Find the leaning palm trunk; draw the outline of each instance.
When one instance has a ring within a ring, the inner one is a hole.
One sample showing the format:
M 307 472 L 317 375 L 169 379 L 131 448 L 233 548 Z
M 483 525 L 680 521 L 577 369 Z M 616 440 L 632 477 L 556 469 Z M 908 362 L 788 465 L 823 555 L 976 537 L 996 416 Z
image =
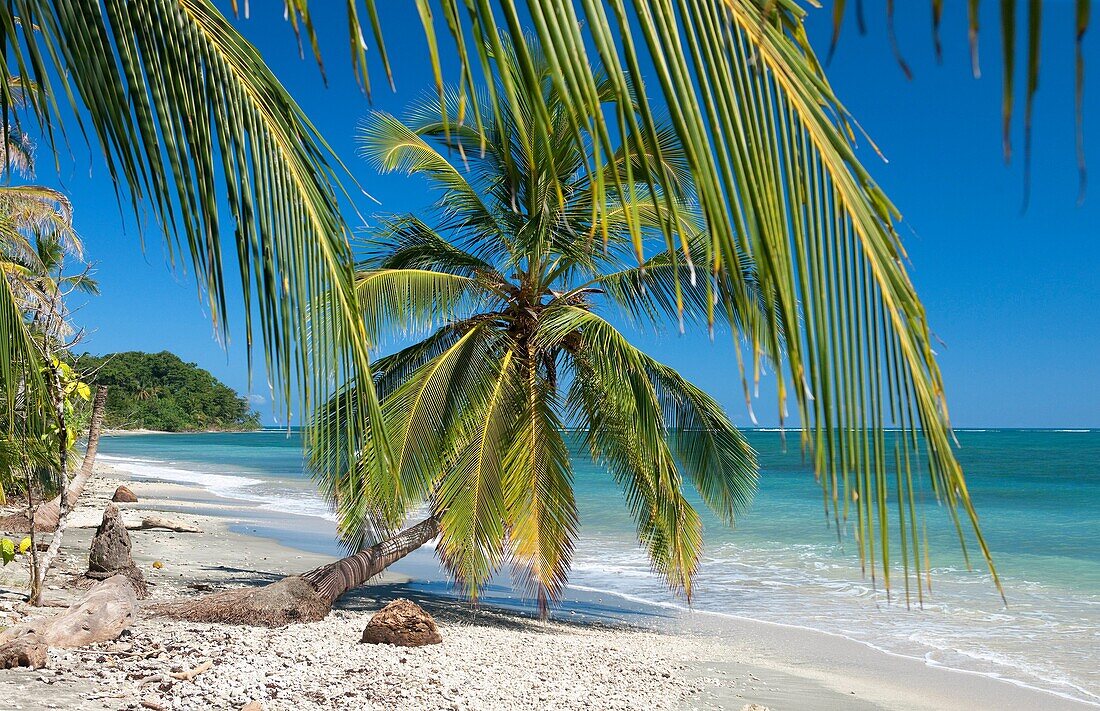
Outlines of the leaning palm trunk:
M 57 530 L 62 517 L 73 509 L 93 471 L 104 417 L 107 393 L 107 386 L 99 386 L 95 395 L 86 451 L 80 470 L 65 490 L 63 502 L 61 495 L 38 507 L 34 515 L 35 529 L 39 531 L 50 531 Z
M 379 574 L 391 565 L 436 537 L 440 531 L 439 520 L 432 516 L 386 540 L 353 555 L 320 567 L 301 576 L 330 605 L 347 592 L 366 583 L 370 579 Z
M 347 592 L 363 584 L 438 535 L 440 531 L 438 519 L 432 516 L 369 548 L 301 575 L 289 576 L 269 585 L 253 588 L 238 588 L 215 593 L 195 599 L 152 606 L 151 611 L 170 617 L 199 622 L 258 625 L 276 627 L 296 622 L 308 622 L 323 619 L 329 612 L 333 603 Z
M 86 452 L 79 471 L 65 489 L 63 503 L 61 495 L 37 507 L 33 515 L 35 531 L 48 532 L 57 530 L 64 513 L 73 509 L 93 471 L 105 412 L 107 390 L 106 386 L 99 386 L 94 400 Z M 0 519 L 0 530 L 11 532 L 25 532 L 30 530 L 30 519 L 27 513 L 18 513 Z
M 95 396 L 86 452 L 79 472 L 64 493 L 64 501 L 60 495 L 46 504 L 38 507 L 33 516 L 34 526 L 28 526 L 32 530 L 56 530 L 46 551 L 40 558 L 35 558 L 32 572 L 33 578 L 29 602 L 33 605 L 40 604 L 46 575 L 59 553 L 66 525 L 80 495 L 94 468 L 105 407 L 107 390 L 106 386 L 99 386 Z M 47 516 L 43 519 L 42 514 L 45 509 Z M 65 436 L 63 428 L 61 436 Z

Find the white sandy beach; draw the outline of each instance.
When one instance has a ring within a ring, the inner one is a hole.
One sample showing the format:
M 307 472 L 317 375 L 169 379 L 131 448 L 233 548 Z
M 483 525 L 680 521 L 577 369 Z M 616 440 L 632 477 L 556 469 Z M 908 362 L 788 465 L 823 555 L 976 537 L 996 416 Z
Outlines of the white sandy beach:
M 143 616 L 121 640 L 81 650 L 52 650 L 47 669 L 0 672 L 0 709 L 237 709 L 254 700 L 264 709 L 609 709 L 740 708 L 753 703 L 772 709 L 1058 710 L 1090 708 L 1084 704 L 989 677 L 928 666 L 919 660 L 891 655 L 839 636 L 756 621 L 647 606 L 603 593 L 573 590 L 553 621 L 542 622 L 518 611 L 472 606 L 446 594 L 433 595 L 408 585 L 409 577 L 440 577 L 427 548 L 361 590 L 347 596 L 324 621 L 276 630 L 190 623 Z M 327 535 L 332 525 L 319 519 L 258 510 L 253 503 L 217 498 L 198 488 L 142 480 L 126 481 L 140 500 L 124 506 L 128 521 L 154 512 L 202 527 L 203 534 L 131 531 L 136 561 L 151 584 L 151 602 L 242 585 L 261 583 L 312 568 L 329 558 L 248 534 L 276 527 L 308 536 Z M 436 617 L 444 640 L 441 645 L 410 649 L 358 643 L 363 629 L 373 612 L 395 597 L 411 597 Z M 74 597 L 66 582 L 86 569 L 90 534 L 120 476 L 103 465 L 83 496 L 67 536 L 59 569 L 51 574 L 48 594 L 58 600 Z M 27 575 L 24 561 L 0 569 L 0 611 L 5 625 L 29 612 L 17 598 Z M 212 659 L 213 668 L 190 681 L 174 680 L 169 673 L 193 667 Z

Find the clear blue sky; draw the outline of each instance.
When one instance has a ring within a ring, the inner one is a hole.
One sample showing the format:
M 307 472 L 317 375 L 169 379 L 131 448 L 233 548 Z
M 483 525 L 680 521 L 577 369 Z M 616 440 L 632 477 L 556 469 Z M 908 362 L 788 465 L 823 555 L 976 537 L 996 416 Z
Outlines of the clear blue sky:
M 938 339 L 954 425 L 964 427 L 1100 427 L 1100 283 L 1095 274 L 1100 255 L 1100 150 L 1089 151 L 1096 179 L 1084 206 L 1076 206 L 1077 180 L 1074 148 L 1072 2 L 1047 1 L 1042 78 L 1035 118 L 1033 186 L 1030 209 L 1022 215 L 1022 160 L 1003 166 L 1000 135 L 1000 45 L 995 3 L 985 3 L 983 80 L 971 79 L 963 7 L 951 5 L 943 25 L 944 66 L 934 63 L 927 2 L 898 3 L 899 41 L 916 77 L 908 83 L 891 56 L 880 2 L 866 2 L 870 33 L 860 38 L 851 17 L 828 74 L 839 95 L 890 160 L 886 165 L 865 149 L 863 159 L 902 212 L 912 273 Z M 92 352 L 168 349 L 206 368 L 242 392 L 268 397 L 262 371 L 248 384 L 239 310 L 232 314 L 237 329 L 227 351 L 213 339 L 211 324 L 189 276 L 167 265 L 159 234 L 147 232 L 143 254 L 133 219 L 121 217 L 103 164 L 73 147 L 74 161 L 63 161 L 60 179 L 40 169 L 40 182 L 59 183 L 73 198 L 77 227 L 97 268 L 103 294 L 81 308 L 76 319 L 91 330 L 84 346 Z M 253 18 L 238 23 L 379 205 L 362 199 L 360 209 L 393 212 L 422 209 L 433 199 L 417 182 L 394 176 L 377 176 L 356 154 L 354 129 L 372 107 L 355 86 L 347 60 L 345 19 L 336 3 L 314 2 L 330 84 L 323 87 L 314 62 L 300 59 L 279 3 L 252 3 Z M 748 422 L 727 343 L 670 333 L 641 340 L 658 356 L 716 395 L 741 425 Z M 392 94 L 376 71 L 374 108 L 396 112 L 433 86 L 422 34 L 411 3 L 383 3 L 398 91 Z M 1091 147 L 1100 142 L 1100 38 L 1091 36 L 1086 44 L 1090 70 L 1086 131 Z M 811 10 L 811 37 L 823 57 L 831 28 L 828 10 Z M 764 390 L 757 410 L 763 425 L 775 422 L 771 391 Z M 270 405 L 257 405 L 270 422 Z

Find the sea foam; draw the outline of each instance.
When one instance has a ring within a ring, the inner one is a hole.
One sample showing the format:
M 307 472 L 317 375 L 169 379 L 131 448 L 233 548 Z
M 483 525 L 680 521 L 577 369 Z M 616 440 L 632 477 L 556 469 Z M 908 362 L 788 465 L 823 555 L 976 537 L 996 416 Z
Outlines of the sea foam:
M 256 504 L 263 510 L 335 520 L 331 506 L 314 491 L 288 482 L 282 484 L 277 480 L 233 473 L 224 474 L 205 471 L 175 463 L 137 457 L 126 457 L 101 454 L 100 458 L 114 468 L 140 479 L 196 486 L 216 496 Z

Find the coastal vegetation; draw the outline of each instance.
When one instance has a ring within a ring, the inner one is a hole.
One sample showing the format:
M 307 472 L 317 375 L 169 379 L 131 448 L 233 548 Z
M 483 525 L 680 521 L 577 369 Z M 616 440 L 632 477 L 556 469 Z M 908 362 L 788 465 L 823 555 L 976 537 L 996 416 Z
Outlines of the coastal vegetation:
M 81 341 L 83 334 L 70 320 L 69 298 L 74 294 L 94 295 L 99 289 L 83 256 L 83 246 L 72 225 L 72 208 L 67 196 L 46 186 L 29 184 L 0 186 L 0 316 L 15 326 L 0 345 L 0 395 L 8 406 L 0 410 L 0 505 L 12 494 L 54 495 L 63 488 L 68 457 L 87 422 L 91 390 L 67 361 L 70 349 Z M 7 179 L 31 180 L 34 176 L 34 143 L 7 114 L 1 135 L 4 158 L 1 171 Z M 5 85 L 14 102 L 8 110 L 20 109 L 35 86 L 10 77 Z M 45 402 L 34 402 L 28 395 L 39 387 Z
M 254 430 L 261 428 L 259 415 L 251 409 L 248 400 L 195 364 L 185 362 L 171 352 L 148 353 L 133 351 L 99 356 L 83 354 L 76 358 L 76 366 L 92 384 L 107 386 L 108 392 L 104 425 L 111 429 L 144 429 L 173 432 Z
M 13 559 L 16 551 L 30 557 L 28 602 L 39 605 L 47 574 L 59 553 L 67 520 L 92 469 L 104 396 L 101 390 L 92 406 L 92 390 L 70 363 L 71 349 L 81 342 L 84 333 L 71 322 L 70 296 L 77 293 L 93 295 L 99 291 L 90 265 L 83 260 L 83 247 L 72 225 L 72 208 L 66 196 L 50 188 L 29 184 L 0 186 L 0 320 L 8 324 L 8 339 L 0 349 L 0 393 L 6 406 L 0 412 L 0 504 L 8 503 L 8 495 L 19 494 L 21 509 L 0 518 L 0 529 L 30 533 L 17 544 L 7 538 L 0 540 L 0 551 L 5 565 Z M 33 178 L 34 142 L 4 115 L 4 177 Z M 15 101 L 4 109 L 20 108 L 26 96 L 38 91 L 36 84 L 10 77 L 4 85 Z M 78 438 L 90 429 L 83 469 L 70 483 L 69 477 Z M 54 532 L 49 544 L 41 556 L 35 537 L 36 530 Z

